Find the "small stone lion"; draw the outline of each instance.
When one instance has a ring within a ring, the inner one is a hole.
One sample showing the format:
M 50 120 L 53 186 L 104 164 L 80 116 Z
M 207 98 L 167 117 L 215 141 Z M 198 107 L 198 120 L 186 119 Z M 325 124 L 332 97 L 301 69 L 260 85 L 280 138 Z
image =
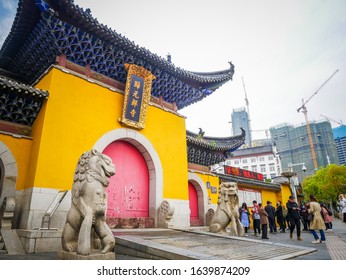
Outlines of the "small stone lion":
M 239 210 L 238 187 L 236 183 L 232 182 L 223 182 L 219 187 L 219 196 L 218 205 L 215 213 L 211 221 L 209 228 L 209 232 L 217 233 L 226 234 L 226 228 L 231 221 L 231 227 L 230 236 L 244 236 L 244 230 L 242 225 L 239 219 Z
M 91 244 L 101 241 L 101 253 L 105 254 L 111 251 L 114 247 L 115 241 L 112 233 L 106 222 L 107 195 L 105 190 L 109 183 L 109 178 L 115 174 L 115 167 L 110 158 L 94 149 L 84 153 L 80 158 L 77 165 L 74 177 L 74 181 L 71 195 L 72 199 L 71 207 L 69 211 L 62 235 L 62 246 L 64 251 L 71 252 L 76 252 L 80 255 L 89 255 L 91 250 Z

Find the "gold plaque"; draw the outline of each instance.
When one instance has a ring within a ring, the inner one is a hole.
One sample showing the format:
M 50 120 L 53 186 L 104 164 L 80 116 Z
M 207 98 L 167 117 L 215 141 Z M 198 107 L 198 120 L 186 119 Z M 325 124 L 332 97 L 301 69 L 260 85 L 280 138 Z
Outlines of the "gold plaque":
M 143 129 L 145 126 L 146 115 L 148 106 L 150 101 L 152 81 L 155 77 L 151 72 L 140 66 L 132 64 L 125 64 L 125 67 L 128 72 L 125 90 L 123 110 L 122 114 L 121 123 L 128 126 L 138 129 Z

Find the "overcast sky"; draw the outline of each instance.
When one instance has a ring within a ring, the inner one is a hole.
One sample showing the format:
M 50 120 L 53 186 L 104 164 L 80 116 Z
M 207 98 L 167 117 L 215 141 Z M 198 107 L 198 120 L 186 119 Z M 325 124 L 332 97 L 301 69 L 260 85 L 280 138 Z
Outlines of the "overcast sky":
M 163 57 L 170 53 L 175 65 L 190 71 L 211 72 L 229 68 L 228 60 L 236 66 L 233 81 L 228 82 L 207 98 L 180 111 L 186 117 L 187 129 L 197 132 L 200 126 L 208 136 L 226 136 L 231 134 L 230 122 L 232 109 L 245 106 L 245 99 L 242 81 L 243 76 L 250 106 L 251 125 L 253 130 L 263 130 L 285 122 L 295 125 L 304 123 L 304 115 L 296 112 L 302 102 L 302 98 L 307 99 L 339 68 L 339 72 L 306 104 L 309 120 L 322 120 L 321 114 L 338 121 L 346 121 L 345 111 L 346 95 L 346 0 L 265 0 L 261 1 L 257 0 L 177 0 L 173 1 L 151 0 L 144 1 L 138 0 L 75 0 L 74 2 L 84 8 L 90 8 L 94 17 L 136 43 Z M 0 43 L 4 36 L 5 27 L 10 25 L 15 0 L 0 0 Z M 254 133 L 254 138 L 264 137 L 263 133 Z M 338 125 L 332 121 L 333 128 Z

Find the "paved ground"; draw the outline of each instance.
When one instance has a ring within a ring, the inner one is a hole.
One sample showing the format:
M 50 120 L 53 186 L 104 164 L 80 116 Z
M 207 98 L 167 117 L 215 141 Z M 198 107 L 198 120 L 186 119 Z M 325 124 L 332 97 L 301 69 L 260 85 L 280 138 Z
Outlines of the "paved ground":
M 346 224 L 337 219 L 334 219 L 333 226 L 334 231 L 331 233 L 326 233 L 327 241 L 325 244 L 312 244 L 311 242 L 313 239 L 311 232 L 303 232 L 302 235 L 303 241 L 297 241 L 296 236 L 291 240 L 288 233 L 269 234 L 269 242 L 263 242 L 263 248 L 267 248 L 271 242 L 277 245 L 283 244 L 290 245 L 285 248 L 295 248 L 295 246 L 300 246 L 318 249 L 316 252 L 301 256 L 296 257 L 293 259 L 300 260 L 330 260 L 337 259 L 346 260 Z M 0 260 L 27 260 L 25 259 L 34 260 L 58 260 L 57 255 L 54 251 L 53 253 L 26 254 L 24 255 L 6 255 L 0 254 Z M 260 238 L 251 236 L 251 231 L 250 236 L 245 238 L 240 242 L 245 242 L 248 240 L 260 240 Z M 238 252 L 241 252 L 241 247 L 238 242 Z M 170 241 L 160 240 L 164 243 L 170 243 Z M 171 246 L 175 244 L 168 244 Z M 128 259 L 132 259 L 130 256 Z M 248 243 L 241 243 L 246 244 Z
M 255 260 L 278 259 L 290 259 L 316 251 L 316 248 L 307 247 L 291 244 L 284 244 L 271 241 L 267 241 L 245 238 L 225 236 L 204 231 L 200 228 L 191 232 L 175 230 L 165 230 L 157 229 L 145 232 L 144 231 L 115 232 L 117 244 L 119 245 L 116 247 L 117 259 L 120 259 L 119 254 L 126 254 L 126 251 L 130 256 L 145 259 L 155 258 L 171 259 L 222 260 Z
M 296 232 L 294 232 L 293 239 L 289 239 L 289 232 L 287 229 L 286 233 L 269 234 L 270 241 L 286 244 L 300 245 L 306 247 L 315 248 L 319 251 L 306 255 L 295 258 L 295 259 L 316 260 L 334 260 L 332 259 L 341 260 L 346 260 L 346 223 L 340 222 L 342 221 L 338 219 L 334 219 L 333 224 L 333 232 L 325 232 L 326 237 L 327 241 L 323 244 L 312 244 L 313 238 L 312 234 L 308 231 L 306 232 L 302 231 L 302 241 L 297 240 Z M 254 237 L 250 232 L 248 239 L 256 239 L 259 237 Z

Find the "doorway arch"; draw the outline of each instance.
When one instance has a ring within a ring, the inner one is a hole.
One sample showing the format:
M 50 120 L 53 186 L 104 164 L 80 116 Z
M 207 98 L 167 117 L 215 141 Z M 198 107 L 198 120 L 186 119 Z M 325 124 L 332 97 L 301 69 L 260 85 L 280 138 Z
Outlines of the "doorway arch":
M 1 141 L 0 142 L 0 179 L 0 208 L 4 198 L 8 196 L 15 197 L 16 189 L 16 184 L 18 175 L 18 171 L 17 164 L 16 160 L 10 149 Z
M 198 210 L 198 221 L 199 219 L 198 225 L 205 225 L 206 223 L 206 217 L 205 219 L 206 212 L 208 208 L 208 195 L 205 184 L 204 183 L 202 179 L 197 175 L 195 173 L 189 172 L 188 177 L 188 181 L 189 195 L 190 197 L 190 190 L 192 196 L 194 192 L 191 188 L 193 187 L 197 196 L 197 203 L 192 201 L 192 206 L 190 201 L 189 201 L 191 213 L 190 216 L 190 225 L 196 225 L 198 224 L 194 224 L 196 216 L 196 212 L 195 214 L 196 208 L 195 209 L 196 205 L 197 204 Z
M 116 173 L 110 178 L 110 182 L 107 188 L 108 197 L 107 218 L 145 218 L 149 217 L 149 174 L 146 162 L 142 155 L 133 145 L 126 141 L 122 140 L 117 140 L 108 145 L 102 152 L 111 158 L 116 167 Z
M 144 159 L 148 168 L 149 180 L 149 217 L 154 219 L 155 226 L 157 226 L 157 210 L 163 200 L 163 174 L 161 162 L 159 157 L 156 151 L 151 143 L 145 136 L 138 132 L 134 130 L 126 128 L 121 128 L 119 129 L 112 130 L 106 133 L 98 139 L 93 148 L 101 152 L 105 150 L 107 146 L 116 141 L 119 140 L 125 141 L 131 144 L 140 152 Z

